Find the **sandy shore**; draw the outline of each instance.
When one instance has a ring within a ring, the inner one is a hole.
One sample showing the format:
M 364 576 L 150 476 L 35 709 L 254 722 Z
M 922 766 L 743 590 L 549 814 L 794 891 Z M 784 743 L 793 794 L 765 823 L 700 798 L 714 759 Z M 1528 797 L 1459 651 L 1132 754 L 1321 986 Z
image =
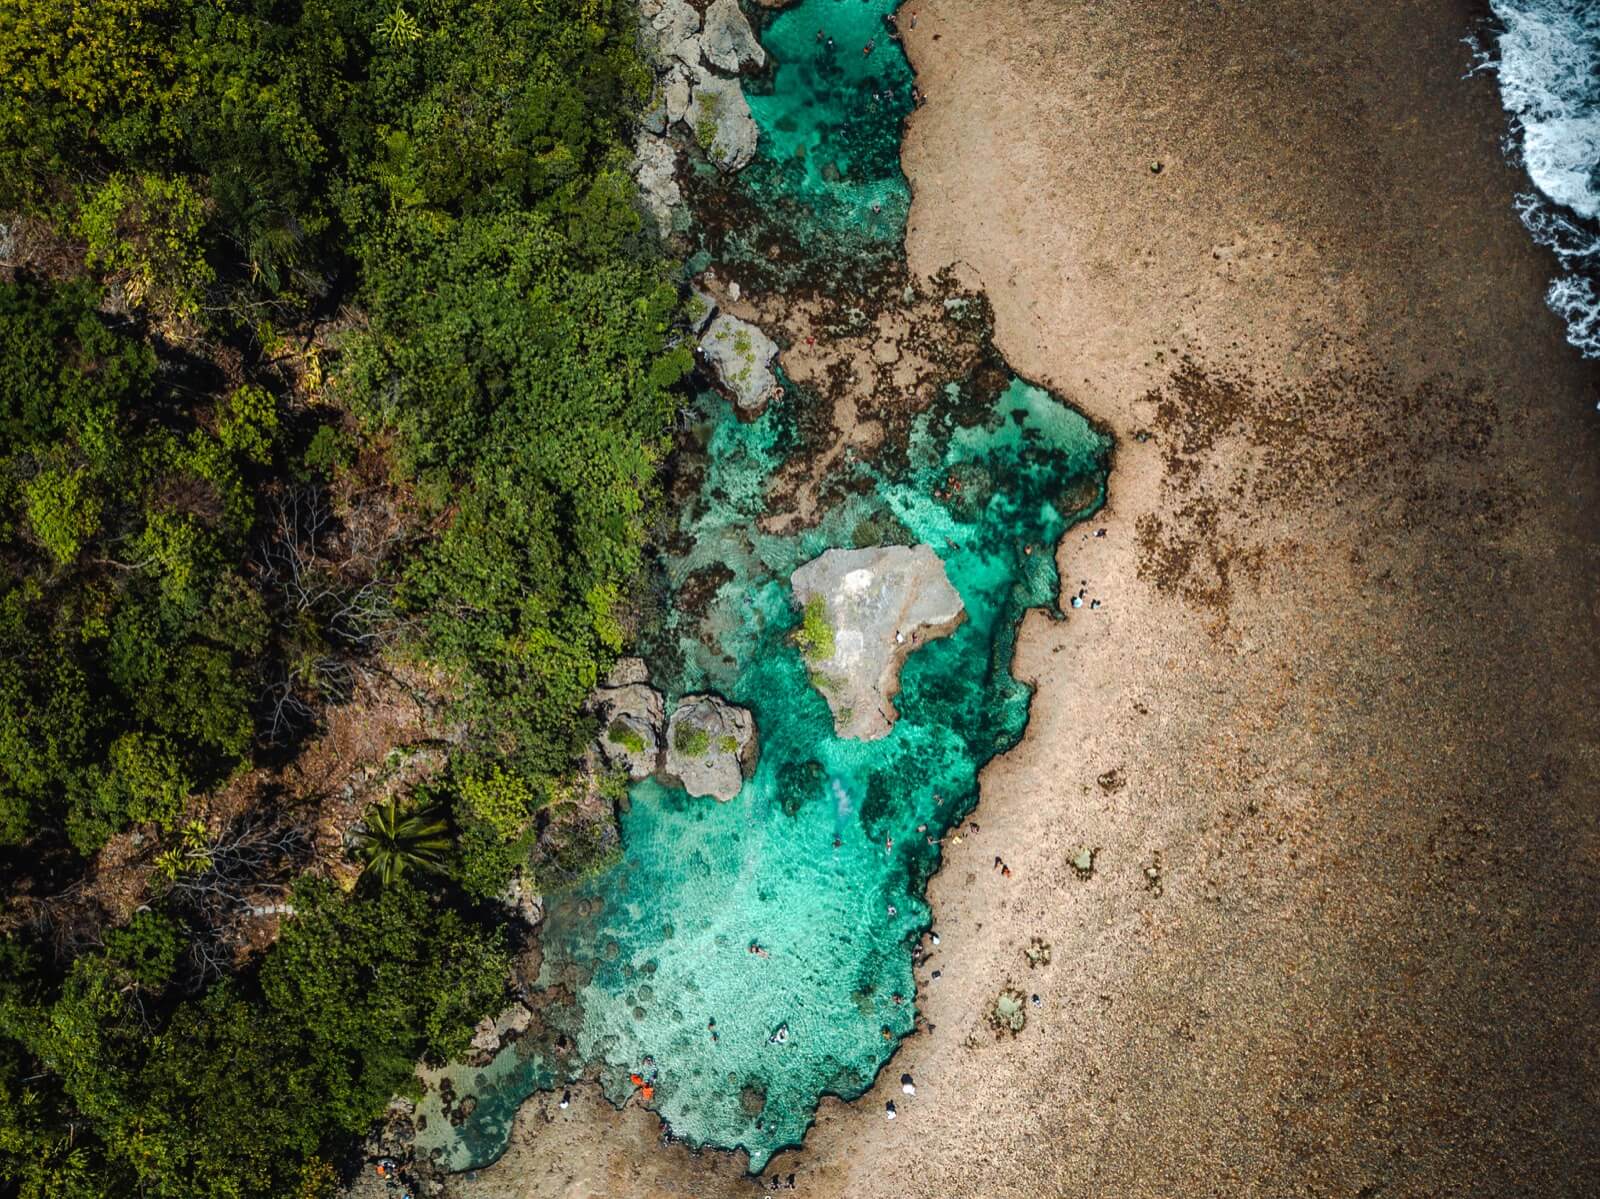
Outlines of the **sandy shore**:
M 1456 2 L 1203 3 L 928 0 L 901 11 L 926 106 L 915 115 L 903 156 L 917 193 L 908 252 L 919 273 L 957 262 L 995 303 L 998 344 L 1016 369 L 1055 388 L 1118 435 L 1109 508 L 1060 548 L 1066 584 L 1104 602 L 1058 623 L 1029 619 L 1016 668 L 1039 685 L 1027 740 L 985 773 L 978 832 L 953 849 L 930 894 L 942 941 L 921 972 L 919 1002 L 933 1029 L 910 1040 L 862 1102 L 825 1105 L 806 1147 L 771 1166 L 809 1196 L 1592 1195 L 1600 1162 L 1600 818 L 1600 576 L 1600 469 L 1595 370 L 1578 363 L 1540 300 L 1550 266 L 1517 226 L 1510 199 L 1523 183 L 1497 150 L 1503 122 L 1489 77 L 1465 79 L 1473 7 Z M 568 1112 L 530 1103 L 504 1162 L 451 1188 L 470 1197 L 750 1194 L 739 1160 L 658 1147 L 654 1118 L 578 1095 Z M 1020 1036 L 996 1040 L 984 1015 L 1007 981 L 1041 998 Z M 1066 860 L 1079 844 L 1097 850 L 1094 876 L 1081 881 Z M 1051 946 L 1050 964 L 1031 969 L 1022 951 L 1036 937 Z

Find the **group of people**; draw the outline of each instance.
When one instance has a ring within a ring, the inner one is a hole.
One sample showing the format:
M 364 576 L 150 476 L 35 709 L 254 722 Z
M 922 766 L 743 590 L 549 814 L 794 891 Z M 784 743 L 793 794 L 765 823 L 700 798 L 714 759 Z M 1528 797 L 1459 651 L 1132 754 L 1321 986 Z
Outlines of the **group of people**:
M 399 1175 L 400 1166 L 391 1158 L 386 1157 L 380 1159 L 374 1163 L 374 1172 L 377 1177 L 387 1183 L 390 1188 L 401 1188 L 402 1199 L 413 1199 L 412 1192 Z

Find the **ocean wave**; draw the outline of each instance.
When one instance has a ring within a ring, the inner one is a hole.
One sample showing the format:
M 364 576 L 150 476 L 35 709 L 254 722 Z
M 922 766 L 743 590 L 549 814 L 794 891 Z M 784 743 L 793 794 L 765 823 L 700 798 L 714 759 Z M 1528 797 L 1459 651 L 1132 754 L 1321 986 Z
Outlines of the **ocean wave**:
M 1495 61 L 1485 64 L 1497 71 L 1502 101 L 1512 120 L 1513 140 L 1536 191 L 1517 197 L 1517 212 L 1534 238 L 1555 253 L 1564 273 L 1553 282 L 1546 296 L 1550 307 L 1567 322 L 1568 340 L 1586 356 L 1600 357 L 1600 152 L 1600 3 L 1595 0 L 1490 0 L 1498 24 Z
M 1569 341 L 1587 357 L 1600 358 L 1600 293 L 1591 277 L 1580 275 L 1567 275 L 1554 280 L 1546 295 L 1548 306 L 1567 322 Z

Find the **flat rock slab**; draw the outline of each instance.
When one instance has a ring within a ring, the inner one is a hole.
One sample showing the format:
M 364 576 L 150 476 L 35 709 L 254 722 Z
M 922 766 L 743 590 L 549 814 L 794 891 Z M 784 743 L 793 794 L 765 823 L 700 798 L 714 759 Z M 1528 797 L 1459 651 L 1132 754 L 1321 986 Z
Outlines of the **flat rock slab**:
M 684 696 L 668 721 L 664 775 L 679 782 L 691 796 L 709 796 L 723 802 L 738 794 L 748 769 L 754 764 L 756 749 L 756 730 L 751 712 L 707 693 Z
M 872 741 L 888 734 L 897 716 L 893 703 L 903 662 L 916 646 L 951 632 L 965 617 L 963 601 L 949 581 L 943 563 L 928 545 L 832 549 L 795 570 L 790 579 L 795 598 L 803 610 L 820 598 L 832 642 L 824 656 L 813 648 L 806 654 L 812 680 L 829 703 L 838 736 Z

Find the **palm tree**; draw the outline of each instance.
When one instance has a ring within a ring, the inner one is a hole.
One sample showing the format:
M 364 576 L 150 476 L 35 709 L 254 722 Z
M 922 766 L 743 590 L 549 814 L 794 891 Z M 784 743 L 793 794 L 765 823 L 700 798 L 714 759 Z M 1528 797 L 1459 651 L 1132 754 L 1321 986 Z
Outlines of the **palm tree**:
M 366 864 L 362 877 L 371 874 L 380 885 L 387 886 L 412 869 L 435 873 L 443 869 L 445 852 L 451 847 L 447 822 L 438 804 L 424 803 L 418 807 L 402 806 L 396 796 L 391 798 L 375 807 L 364 817 L 364 829 L 357 834 L 356 851 Z

